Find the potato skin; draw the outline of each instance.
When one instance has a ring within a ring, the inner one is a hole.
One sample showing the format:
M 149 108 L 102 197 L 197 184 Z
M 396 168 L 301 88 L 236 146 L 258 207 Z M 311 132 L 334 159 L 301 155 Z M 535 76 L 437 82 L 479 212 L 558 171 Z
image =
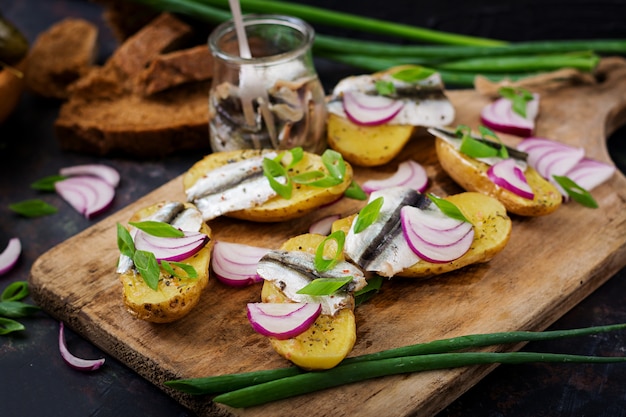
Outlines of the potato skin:
M 303 216 L 326 204 L 333 202 L 340 198 L 352 182 L 353 172 L 351 165 L 346 161 L 346 172 L 343 182 L 335 186 L 323 188 L 298 184 L 294 184 L 294 190 L 291 198 L 287 199 L 277 196 L 259 206 L 227 213 L 228 217 L 258 222 L 282 222 Z M 241 151 L 231 151 L 209 154 L 190 168 L 183 176 L 183 186 L 185 190 L 210 171 L 228 163 L 239 161 L 266 153 L 272 150 L 245 150 Z M 292 168 L 294 172 L 300 171 L 302 172 L 315 170 L 326 171 L 320 155 L 305 152 L 302 160 Z
M 494 198 L 477 192 L 465 192 L 455 195 L 445 197 L 445 199 L 455 204 L 473 225 L 475 235 L 474 240 L 469 250 L 461 257 L 453 261 L 445 263 L 434 263 L 422 260 L 400 272 L 397 276 L 409 278 L 425 278 L 459 269 L 472 264 L 483 263 L 487 262 L 503 249 L 509 241 L 512 229 L 512 222 L 507 213 L 504 205 Z M 335 221 L 332 230 L 343 230 L 348 233 L 355 215 Z
M 356 321 L 352 304 L 351 308 L 344 308 L 332 316 L 322 314 L 316 320 L 312 326 L 304 332 L 293 338 L 282 340 L 269 337 L 272 348 L 279 354 L 299 367 L 309 370 L 320 370 L 332 368 L 338 364 L 351 352 L 356 341 Z M 304 234 L 287 240 L 280 248 L 286 250 L 299 250 L 314 253 L 317 247 L 326 236 L 311 234 Z M 262 288 L 261 298 L 262 302 L 289 302 L 273 282 L 265 281 Z
M 389 162 L 398 155 L 406 144 L 411 138 L 415 129 L 412 125 L 394 125 L 386 124 L 375 126 L 358 126 L 346 118 L 331 113 L 328 117 L 327 140 L 330 147 L 343 155 L 345 160 L 357 166 L 369 167 L 383 165 Z
M 550 183 L 544 179 L 532 168 L 528 167 L 525 174 L 528 182 L 535 194 L 534 199 L 530 200 L 522 197 L 493 183 L 487 176 L 488 165 L 462 154 L 451 145 L 437 136 L 435 143 L 436 151 L 440 164 L 446 173 L 465 190 L 479 192 L 494 197 L 504 204 L 507 210 L 511 213 L 523 216 L 541 216 L 549 214 L 559 208 L 562 202 L 562 197 L 559 191 Z
M 139 319 L 154 323 L 169 323 L 180 319 L 189 313 L 199 302 L 203 289 L 207 286 L 209 279 L 209 267 L 213 240 L 210 241 L 197 253 L 181 262 L 191 265 L 197 270 L 198 277 L 194 279 L 183 279 L 171 276 L 162 269 L 157 291 L 153 290 L 146 285 L 141 276 L 133 270 L 118 276 L 123 287 L 123 301 L 130 314 Z M 138 221 L 157 209 L 158 205 L 154 205 L 139 211 L 131 217 L 130 222 Z M 211 229 L 204 222 L 199 232 L 207 234 L 211 240 Z M 184 276 L 184 271 L 179 270 L 180 274 Z

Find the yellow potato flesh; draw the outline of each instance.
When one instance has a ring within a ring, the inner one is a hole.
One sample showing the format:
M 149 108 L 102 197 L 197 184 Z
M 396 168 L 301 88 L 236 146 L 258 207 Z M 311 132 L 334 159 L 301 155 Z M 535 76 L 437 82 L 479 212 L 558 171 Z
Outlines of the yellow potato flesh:
M 349 163 L 346 163 L 346 172 L 343 180 L 340 184 L 330 187 L 319 187 L 295 184 L 291 198 L 287 199 L 277 196 L 258 206 L 242 210 L 235 211 L 227 214 L 229 217 L 260 222 L 274 222 L 285 221 L 300 217 L 312 211 L 321 206 L 338 200 L 350 185 L 353 177 L 353 170 Z M 185 190 L 192 186 L 198 179 L 206 175 L 210 175 L 210 171 L 228 163 L 239 161 L 270 151 L 244 150 L 246 151 L 232 151 L 210 154 L 192 166 L 183 176 L 183 186 Z M 292 174 L 318 170 L 327 173 L 320 155 L 305 152 L 303 159 L 291 169 Z
M 309 370 L 318 370 L 329 369 L 337 365 L 351 352 L 356 340 L 356 322 L 352 307 L 341 310 L 332 316 L 321 314 L 310 328 L 296 337 L 284 340 L 269 338 L 271 345 L 276 352 L 299 367 Z M 291 238 L 280 247 L 285 250 L 299 250 L 314 253 L 319 243 L 323 240 L 324 236 L 312 234 L 307 234 Z M 289 302 L 278 288 L 271 282 L 265 281 L 262 289 L 261 298 L 263 302 Z
M 496 199 L 477 192 L 467 192 L 450 196 L 444 198 L 455 204 L 473 225 L 474 229 L 474 240 L 469 250 L 462 257 L 447 263 L 433 263 L 422 260 L 400 272 L 398 276 L 410 278 L 419 278 L 432 276 L 456 270 L 471 264 L 487 262 L 505 247 L 509 240 L 512 229 L 512 223 L 507 214 L 505 207 Z M 332 230 L 344 230 L 347 234 L 355 216 L 351 216 L 334 222 Z
M 128 310 L 133 316 L 146 321 L 157 323 L 167 323 L 180 319 L 189 313 L 193 307 L 198 304 L 203 289 L 207 286 L 209 278 L 209 264 L 213 242 L 209 240 L 209 243 L 195 254 L 188 258 L 180 261 L 193 267 L 198 274 L 198 278 L 180 278 L 174 277 L 161 269 L 157 290 L 152 289 L 146 285 L 141 275 L 132 270 L 119 276 L 120 280 L 123 286 L 123 300 Z M 145 218 L 148 213 L 154 212 L 156 205 L 137 213 L 129 220 L 133 222 Z M 212 230 L 204 223 L 200 231 L 210 237 Z M 181 269 L 172 265 L 177 274 L 184 277 L 186 273 Z
M 343 117 L 331 113 L 328 118 L 327 140 L 330 147 L 343 155 L 344 159 L 355 165 L 362 166 L 379 166 L 387 163 L 397 156 L 412 136 L 415 127 L 407 125 L 392 125 L 386 124 L 375 126 L 360 126 Z
M 540 216 L 550 214 L 560 207 L 562 200 L 562 196 L 555 186 L 547 181 L 531 167 L 526 168 L 525 175 L 528 182 L 534 193 L 534 199 L 527 199 L 495 184 L 488 178 L 487 173 L 489 165 L 460 153 L 452 145 L 440 138 L 436 138 L 436 150 L 440 164 L 446 173 L 458 184 L 467 191 L 474 191 L 491 196 L 501 201 L 510 213 L 525 216 Z

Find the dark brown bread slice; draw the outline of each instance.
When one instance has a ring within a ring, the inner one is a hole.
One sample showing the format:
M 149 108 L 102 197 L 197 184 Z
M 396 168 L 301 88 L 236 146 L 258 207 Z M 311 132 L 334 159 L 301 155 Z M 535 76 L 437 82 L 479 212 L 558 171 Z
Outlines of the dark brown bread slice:
M 160 92 L 173 87 L 191 82 L 205 81 L 211 79 L 213 72 L 213 58 L 207 46 L 203 45 L 194 47 L 161 55 L 151 62 L 149 66 L 138 75 L 135 79 L 135 86 L 134 90 L 139 94 L 148 96 Z
M 93 65 L 97 51 L 98 30 L 95 25 L 85 20 L 76 18 L 67 18 L 55 24 L 39 35 L 33 44 L 27 57 L 27 64 L 24 76 L 26 87 L 33 92 L 46 97 L 63 99 L 68 97 L 68 86 L 87 73 Z
M 200 156 L 210 151 L 208 127 L 208 98 L 209 82 L 186 85 L 149 97 L 128 94 L 112 100 L 104 99 L 89 101 L 77 99 L 69 101 L 62 106 L 54 127 L 61 149 L 99 155 L 122 154 L 142 158 L 160 157 L 181 151 L 198 150 Z

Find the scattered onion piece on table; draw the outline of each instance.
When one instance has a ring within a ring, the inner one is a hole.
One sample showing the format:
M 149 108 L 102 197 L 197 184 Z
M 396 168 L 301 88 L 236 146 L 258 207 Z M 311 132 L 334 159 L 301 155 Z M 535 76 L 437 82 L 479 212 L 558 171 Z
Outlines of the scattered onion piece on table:
M 218 280 L 227 285 L 238 287 L 248 286 L 256 283 L 263 282 L 262 278 L 257 275 L 257 265 L 259 261 L 270 249 L 242 244 L 222 241 L 215 241 L 212 254 L 211 261 L 212 268 Z
M 16 237 L 10 239 L 6 247 L 0 255 L 0 276 L 6 273 L 14 267 L 18 260 L 22 250 L 21 243 L 20 239 Z
M 92 176 L 76 176 L 64 179 L 55 183 L 56 192 L 77 211 L 88 219 L 90 219 L 100 214 L 110 207 L 115 196 L 115 188 L 101 178 Z
M 183 231 L 184 236 L 180 237 L 158 237 L 139 230 L 136 234 L 134 240 L 136 249 L 151 252 L 155 255 L 156 260 L 175 261 L 181 261 L 192 256 L 205 246 L 208 240 L 208 236 L 200 232 Z
M 349 120 L 356 124 L 366 126 L 374 126 L 383 124 L 388 122 L 396 116 L 401 111 L 404 106 L 402 101 L 379 95 L 371 95 L 355 91 L 343 91 L 343 108 Z
M 83 176 L 95 176 L 105 181 L 115 188 L 119 185 L 120 179 L 119 171 L 107 165 L 101 164 L 83 164 L 85 165 L 80 165 L 65 167 L 60 169 L 59 174 L 66 177 Z
M 105 360 L 104 358 L 97 359 L 91 360 L 77 357 L 70 352 L 67 347 L 64 332 L 64 323 L 60 321 L 59 336 L 59 349 L 62 357 L 65 362 L 71 367 L 78 370 L 85 371 L 93 371 L 98 369 L 104 364 Z
M 366 193 L 370 193 L 376 191 L 397 186 L 402 186 L 414 189 L 421 193 L 428 187 L 428 177 L 424 167 L 420 164 L 413 160 L 406 160 L 399 164 L 396 172 L 388 178 L 376 180 L 370 180 L 366 181 L 362 184 L 362 188 Z
M 500 98 L 489 104 L 482 109 L 480 117 L 483 124 L 489 128 L 499 132 L 511 134 L 522 137 L 528 137 L 533 134 L 535 127 L 535 120 L 538 114 L 539 108 L 539 94 L 533 94 L 533 99 L 526 103 L 526 116 L 524 117 L 513 110 L 513 105 L 511 100 L 507 98 Z
M 321 313 L 322 308 L 320 303 L 247 303 L 247 312 L 248 318 L 254 330 L 261 334 L 266 336 L 284 340 L 297 336 L 307 330 L 315 321 Z
M 532 200 L 534 197 L 534 193 L 527 181 L 523 171 L 515 162 L 515 160 L 511 158 L 506 158 L 489 167 L 487 174 L 490 180 L 495 184 L 524 198 Z
M 464 221 L 454 219 L 436 211 L 428 212 L 412 206 L 403 206 L 400 213 L 402 230 L 409 246 L 417 256 L 426 261 L 434 263 L 447 263 L 459 258 L 469 250 L 474 238 L 474 230 L 472 224 Z
M 340 218 L 340 215 L 332 215 L 324 217 L 312 223 L 309 228 L 309 233 L 315 234 L 326 235 L 330 234 L 332 228 L 332 224 Z

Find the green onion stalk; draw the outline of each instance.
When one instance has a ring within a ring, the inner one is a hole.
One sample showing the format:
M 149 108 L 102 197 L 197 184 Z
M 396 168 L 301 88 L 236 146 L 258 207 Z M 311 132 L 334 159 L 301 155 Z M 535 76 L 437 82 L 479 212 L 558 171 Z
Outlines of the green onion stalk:
M 438 340 L 347 358 L 335 368 L 325 371 L 307 372 L 297 367 L 291 367 L 222 375 L 165 381 L 165 385 L 173 389 L 193 395 L 208 395 L 223 394 L 215 397 L 216 401 L 237 407 L 242 406 L 240 397 L 275 399 L 298 395 L 328 387 L 355 382 L 381 376 L 396 374 L 400 370 L 405 373 L 491 363 L 562 362 L 610 363 L 617 362 L 626 362 L 625 357 L 600 357 L 522 352 L 499 353 L 493 352 L 458 352 L 474 348 L 578 337 L 626 329 L 626 323 L 575 329 L 538 332 L 518 331 L 468 335 Z
M 505 79 L 514 80 L 563 68 L 572 68 L 586 72 L 593 71 L 598 63 L 600 54 L 626 54 L 626 39 L 540 41 L 512 43 L 494 39 L 462 35 L 335 11 L 313 6 L 274 0 L 240 0 L 242 10 L 247 13 L 271 13 L 295 16 L 314 24 L 330 26 L 393 37 L 416 43 L 407 45 L 388 42 L 379 42 L 316 34 L 314 45 L 314 56 L 353 66 L 357 69 L 374 72 L 384 70 L 394 66 L 408 64 L 420 65 L 440 73 L 444 82 L 449 85 L 472 86 L 477 75 L 482 75 L 493 81 Z M 214 24 L 223 22 L 231 18 L 228 0 L 132 0 L 160 10 L 182 14 Z

